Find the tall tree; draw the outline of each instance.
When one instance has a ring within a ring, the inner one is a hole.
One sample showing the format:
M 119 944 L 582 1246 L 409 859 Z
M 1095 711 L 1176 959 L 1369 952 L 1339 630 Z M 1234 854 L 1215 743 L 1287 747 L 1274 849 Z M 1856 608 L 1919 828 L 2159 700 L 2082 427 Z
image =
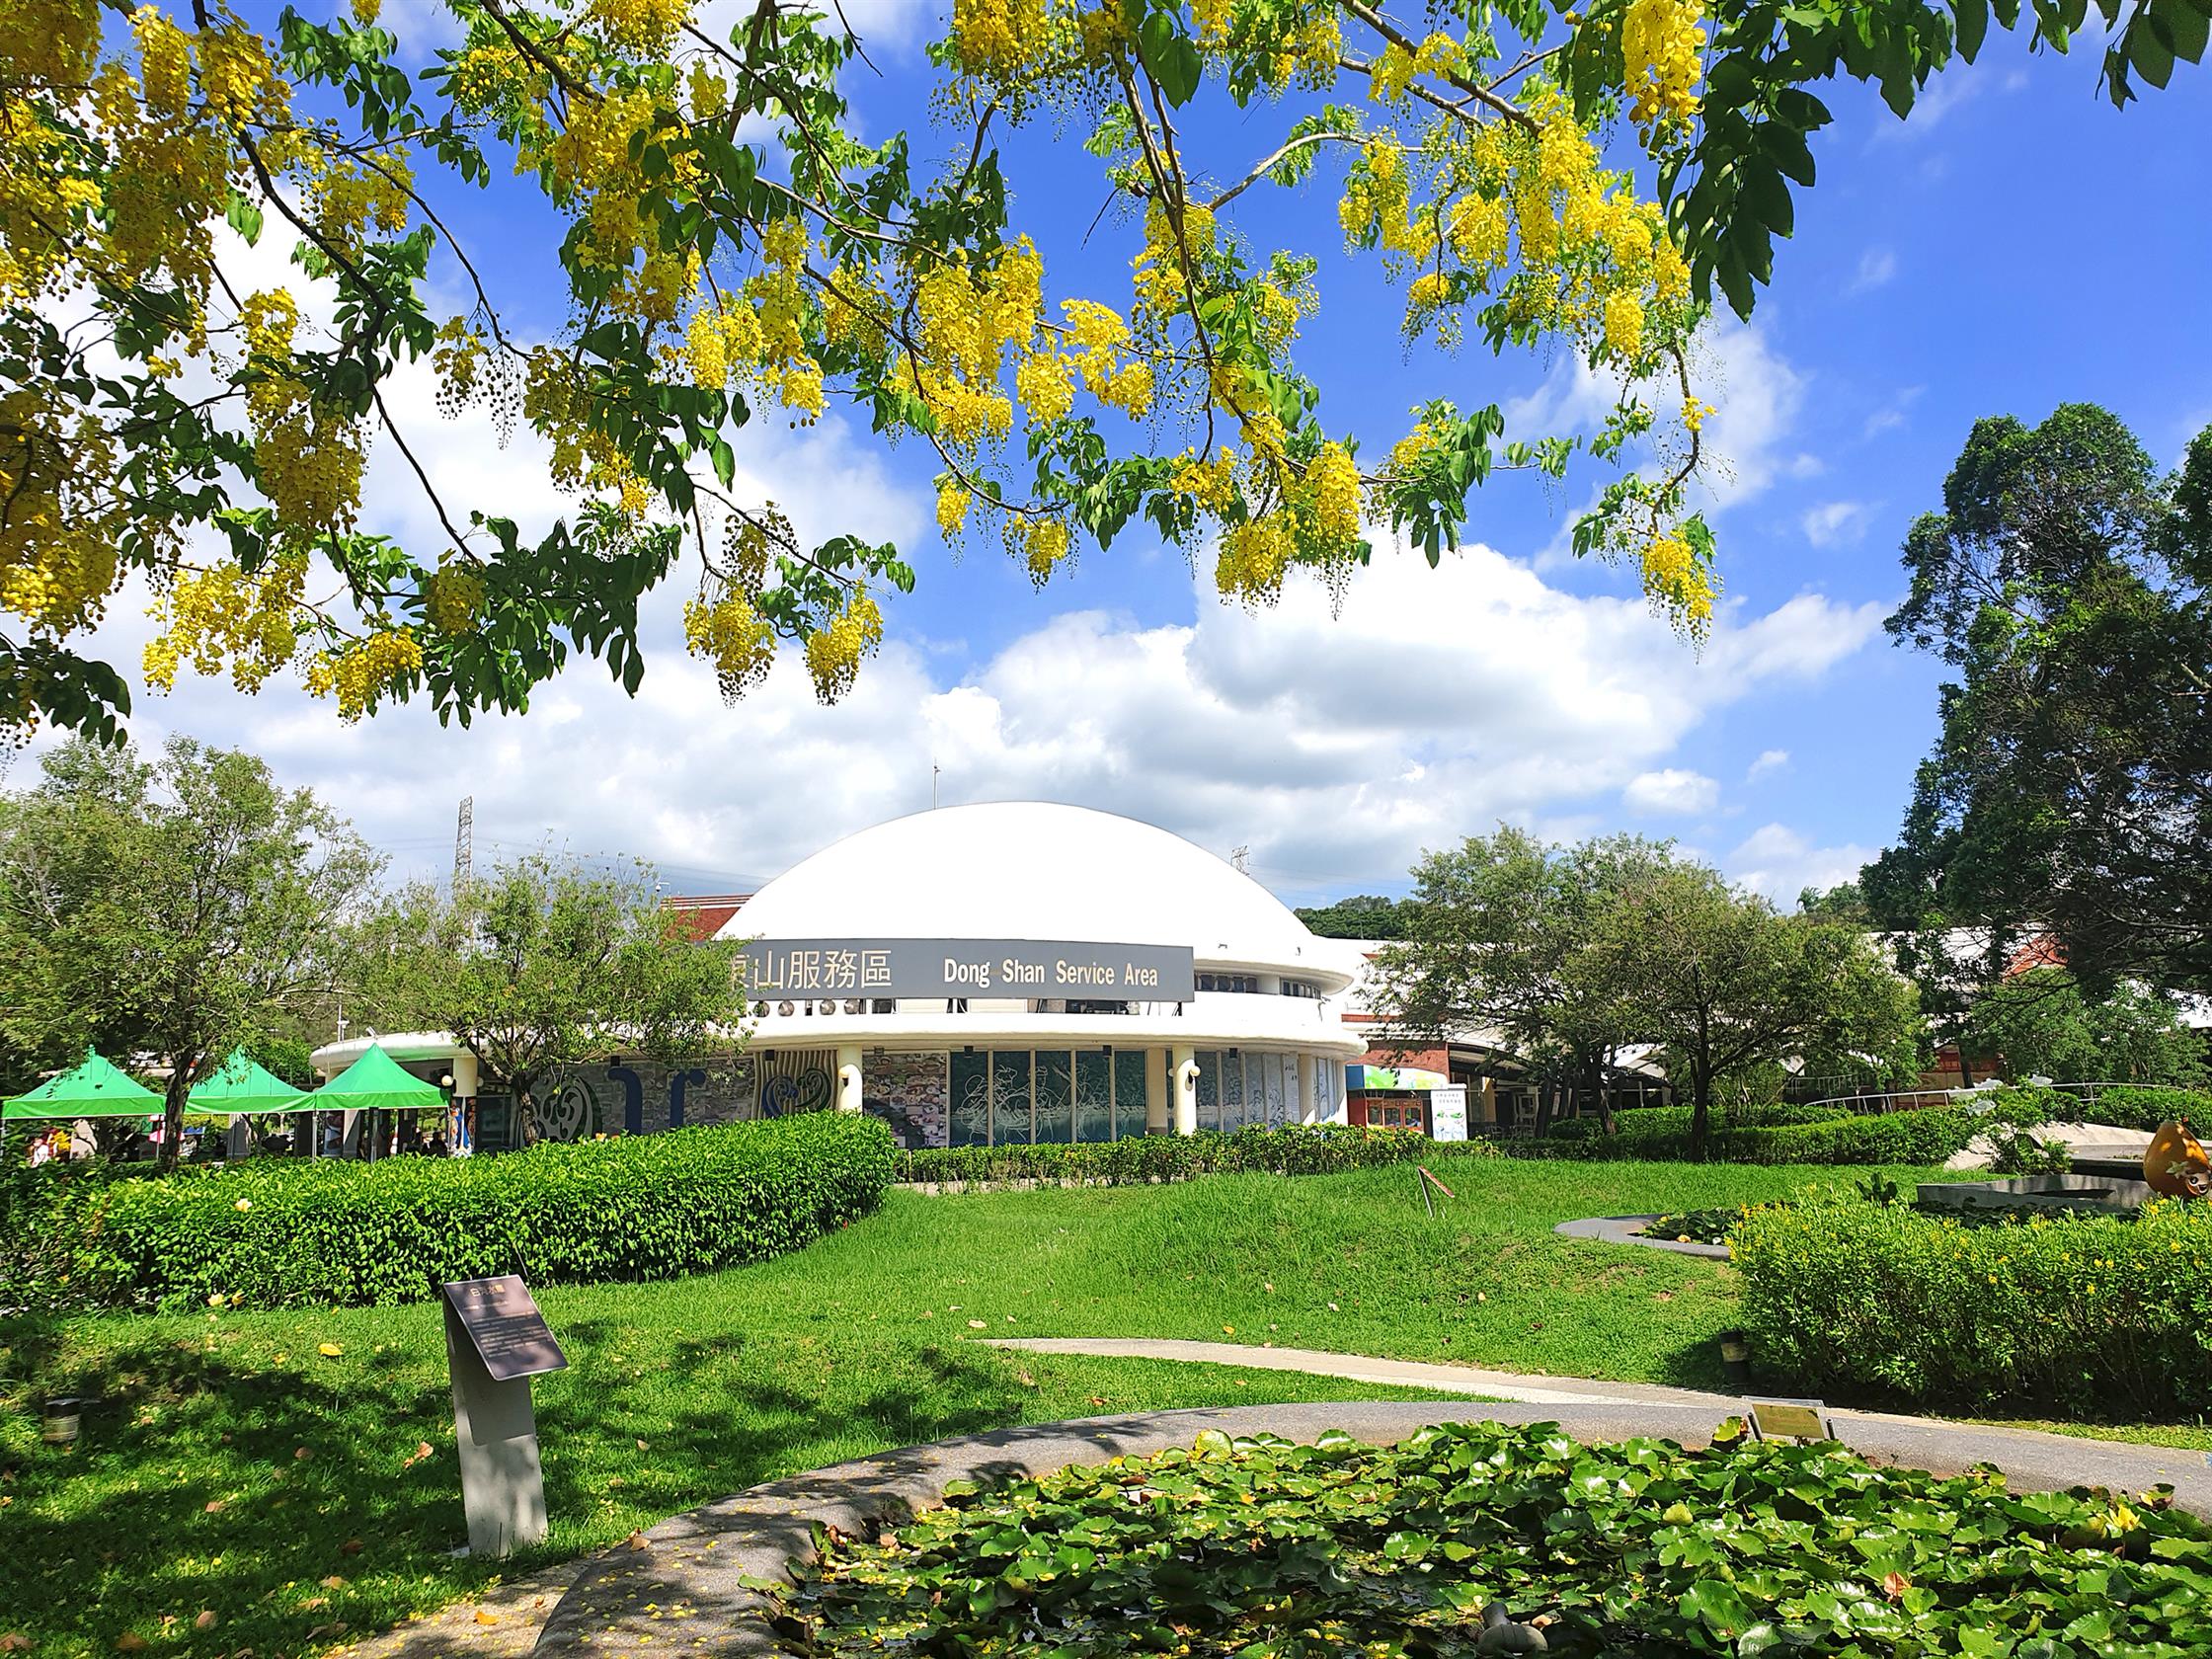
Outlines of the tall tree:
M 2131 978 L 2161 988 L 2212 986 L 2212 430 L 2197 435 L 2177 475 L 2166 480 L 2117 419 L 2095 406 L 2069 405 L 2032 429 L 2009 417 L 1978 422 L 1945 484 L 1943 511 L 1919 519 L 1904 545 L 1912 591 L 1888 626 L 1898 640 L 1937 654 L 1957 675 L 1941 692 L 1941 735 L 1919 770 L 1898 841 L 1863 873 L 1865 897 L 1881 924 L 1905 936 L 1908 955 L 1932 988 L 1948 979 L 1962 1002 L 1998 982 L 2028 938 L 2047 934 L 2092 991 Z
M 1546 845 L 1520 829 L 1503 826 L 1491 836 L 1470 838 L 1458 848 L 1429 854 L 1415 867 L 1415 898 L 1399 910 L 1407 922 L 1405 939 L 1379 952 L 1376 964 L 1385 1042 L 1407 1047 L 1437 1044 L 1487 1027 L 1519 1056 L 1539 1085 L 1539 1124 L 1548 1121 L 1562 1087 L 1596 1098 L 1608 1133 L 1613 1126 L 1606 1072 L 1620 1046 L 1636 1039 L 1620 1002 L 1597 991 L 1580 968 L 1597 912 L 1608 894 L 1665 859 L 1665 848 L 1631 836 L 1613 837 L 1566 849 Z
M 527 1139 L 537 1134 L 535 1089 L 557 1071 L 622 1050 L 670 1066 L 742 1041 L 745 1003 L 737 983 L 735 945 L 692 940 L 680 916 L 661 906 L 647 871 L 625 879 L 535 855 L 491 870 L 454 897 L 421 884 L 399 894 L 353 935 L 356 1006 L 389 1020 L 447 1031 L 478 1060 L 487 1085 L 511 1093 Z
M 168 1066 L 163 1158 L 175 1162 L 188 1089 L 230 1046 L 262 1035 L 301 1002 L 329 995 L 336 976 L 333 946 L 341 920 L 367 898 L 381 861 L 309 791 L 280 789 L 261 759 L 176 738 L 151 764 L 129 750 L 74 742 L 45 757 L 42 781 L 0 819 L 0 1021 L 13 1045 L 52 1066 L 76 1059 L 89 1043 L 123 1061 L 138 1059 Z
M 1764 899 L 1732 890 L 1716 871 L 1671 859 L 1656 868 L 1637 872 L 1606 896 L 1578 968 L 1593 995 L 1608 999 L 1643 1040 L 1664 1046 L 1679 1086 L 1687 1084 L 1693 1108 L 1692 1145 L 1699 1156 L 1709 1143 L 1711 1109 L 1717 1081 L 1759 1066 L 1813 1056 L 1859 1055 L 1878 1066 L 1915 1048 L 1921 1031 L 1915 992 L 1859 927 L 1778 913 Z
M 453 0 L 405 46 L 371 0 L 282 9 L 262 31 L 227 7 L 15 0 L 0 20 L 0 719 L 113 732 L 130 693 L 87 639 L 124 582 L 146 580 L 164 619 L 142 672 L 162 688 L 187 665 L 251 689 L 295 661 L 347 718 L 416 695 L 447 716 L 520 707 L 573 651 L 597 657 L 633 692 L 642 676 L 638 598 L 676 574 L 697 587 L 684 632 L 734 697 L 763 673 L 779 636 L 800 639 L 820 695 L 841 695 L 884 629 L 879 599 L 914 581 L 899 551 L 840 529 L 811 546 L 739 476 L 731 434 L 762 413 L 810 424 L 836 403 L 876 434 L 935 450 L 940 526 L 1001 538 L 1038 581 L 1142 515 L 1167 540 L 1213 552 L 1223 591 L 1265 602 L 1295 563 L 1343 581 L 1368 556 L 1363 524 L 1385 520 L 1436 559 L 1463 530 L 1470 491 L 1497 470 L 1563 474 L 1577 450 L 1620 472 L 1574 531 L 1575 550 L 1629 562 L 1660 608 L 1693 633 L 1710 620 L 1712 534 L 1691 507 L 1704 414 L 1688 346 L 1714 294 L 1747 316 L 1815 171 L 1808 137 L 1832 118 L 1810 88 L 1838 75 L 1873 82 L 1901 118 L 1933 71 L 1978 53 L 1991 23 L 2063 50 L 2089 3 L 1616 0 L 1472 0 L 1444 12 L 1359 0 L 953 0 L 928 107 L 955 130 L 918 145 L 848 107 L 867 52 L 837 7 L 749 6 L 719 40 L 682 0 Z M 1411 430 L 1355 442 L 1294 354 L 1321 250 L 1343 234 L 1408 287 L 1381 334 L 1574 353 L 1622 393 L 1599 434 L 1508 430 L 1499 400 L 1467 410 L 1416 388 Z M 473 405 L 531 431 L 575 508 L 531 541 L 491 495 L 441 493 L 422 459 L 439 439 L 396 381 L 426 358 L 446 414 Z M 1059 284 L 1006 209 L 1025 163 L 1036 193 L 1106 188 L 1126 292 Z M 2102 80 L 2118 102 L 2203 48 L 2200 0 L 2096 0 L 2109 32 Z M 365 452 L 373 439 L 400 458 L 431 532 L 403 544 L 362 525 Z M 302 275 L 258 285 L 242 247 L 271 234 Z M 1315 178 L 1332 198 L 1289 249 L 1268 245 Z M 484 223 L 527 228 L 497 248 L 456 233 Z M 552 339 L 524 319 L 566 314 Z
M 1384 940 L 1405 938 L 1407 927 L 1407 908 L 1412 901 L 1397 901 L 1380 896 L 1358 894 L 1325 907 L 1297 908 L 1296 913 L 1311 932 L 1324 937 Z
M 2060 1082 L 2116 1082 L 2187 1086 L 2201 1082 L 2204 1073 L 2202 1038 L 2182 1024 L 2172 999 L 2139 985 L 2123 983 L 2099 999 L 2086 996 L 2077 979 L 2061 968 L 2038 968 L 2011 977 L 1976 999 L 1966 1020 L 1966 1035 L 1977 1055 L 2003 1061 L 2004 1074 L 2015 1082 L 2039 1074 Z

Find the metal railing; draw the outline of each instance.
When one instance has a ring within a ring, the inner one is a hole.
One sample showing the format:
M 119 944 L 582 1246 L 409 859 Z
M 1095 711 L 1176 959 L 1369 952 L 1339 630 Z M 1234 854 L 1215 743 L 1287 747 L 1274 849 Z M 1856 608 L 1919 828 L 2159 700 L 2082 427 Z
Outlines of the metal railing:
M 2094 1106 L 2099 1090 L 2143 1086 L 2118 1081 L 2060 1083 L 1987 1083 L 1961 1088 L 1930 1088 L 1838 1096 L 1805 1103 L 1813 1107 L 1835 1107 L 1839 1113 L 1873 1114 L 1957 1104 L 2005 1087 L 2035 1087 L 2082 1095 L 2085 1105 Z

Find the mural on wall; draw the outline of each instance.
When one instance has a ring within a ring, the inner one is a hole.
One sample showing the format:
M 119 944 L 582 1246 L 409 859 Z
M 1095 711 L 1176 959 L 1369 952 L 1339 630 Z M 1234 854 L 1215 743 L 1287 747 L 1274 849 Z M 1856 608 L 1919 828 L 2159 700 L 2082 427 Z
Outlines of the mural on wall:
M 833 1103 L 836 1063 L 833 1049 L 776 1051 L 756 1058 L 758 1111 L 765 1118 L 827 1109 Z
M 863 1066 L 863 1110 L 886 1121 L 901 1147 L 913 1148 L 947 1146 L 948 1055 L 932 1054 L 868 1055 Z
M 600 1117 L 595 1091 L 581 1075 L 573 1073 L 563 1077 L 534 1108 L 535 1125 L 540 1140 L 568 1143 L 589 1139 L 600 1130 Z

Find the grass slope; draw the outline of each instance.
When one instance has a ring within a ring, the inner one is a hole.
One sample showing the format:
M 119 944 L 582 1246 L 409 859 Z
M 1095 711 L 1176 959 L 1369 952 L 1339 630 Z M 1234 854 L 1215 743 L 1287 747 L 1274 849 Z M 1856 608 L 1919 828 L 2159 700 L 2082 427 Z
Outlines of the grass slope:
M 1724 1263 L 1557 1238 L 1549 1228 L 1564 1218 L 1759 1201 L 1839 1172 L 1792 1169 L 1462 1160 L 1441 1167 L 1461 1196 L 1430 1218 L 1406 1168 L 1310 1178 L 1216 1177 L 1170 1187 L 1012 1192 L 938 1199 L 895 1192 L 883 1213 L 790 1257 L 717 1275 L 660 1285 L 547 1289 L 540 1299 L 572 1364 L 536 1386 L 554 1538 L 545 1554 L 566 1556 L 750 1483 L 893 1446 L 1106 1410 L 1409 1394 L 1366 1383 L 1221 1368 L 1004 1353 L 968 1340 L 989 1334 L 1207 1337 L 1694 1385 L 1718 1382 L 1710 1337 L 1729 1321 L 1733 1295 Z M 500 1569 L 443 1555 L 462 1534 L 439 1316 L 434 1306 L 0 1325 L 0 1631 L 21 1628 L 42 1656 L 108 1654 L 131 1631 L 161 1653 L 297 1655 L 464 1595 Z M 83 1442 L 66 1454 L 38 1447 L 33 1410 L 48 1390 L 99 1393 Z

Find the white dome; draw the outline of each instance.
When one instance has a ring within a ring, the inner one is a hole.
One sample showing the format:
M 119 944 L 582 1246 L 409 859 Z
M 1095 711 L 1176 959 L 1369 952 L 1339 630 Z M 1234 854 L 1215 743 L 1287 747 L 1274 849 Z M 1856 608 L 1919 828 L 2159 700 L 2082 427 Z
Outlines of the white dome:
M 1347 978 L 1295 914 L 1260 884 L 1195 844 L 1158 828 L 1112 814 L 1061 804 L 1016 802 L 953 807 L 921 812 L 861 830 L 816 853 L 761 889 L 717 935 L 725 939 L 943 938 L 1045 940 L 1190 946 L 1200 964 L 1226 964 L 1299 974 L 1335 989 Z

